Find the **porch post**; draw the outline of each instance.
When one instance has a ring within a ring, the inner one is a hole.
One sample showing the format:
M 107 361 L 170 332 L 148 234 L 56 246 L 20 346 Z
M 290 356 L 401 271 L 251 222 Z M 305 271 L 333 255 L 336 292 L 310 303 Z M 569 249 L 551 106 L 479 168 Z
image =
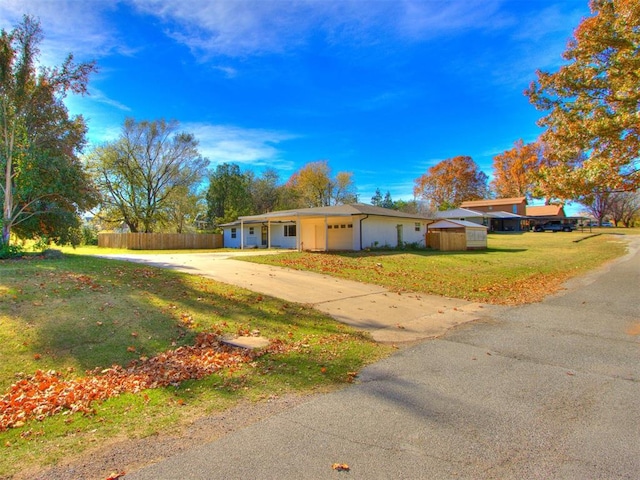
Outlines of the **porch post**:
M 271 249 L 271 221 L 269 218 L 267 227 L 268 227 L 267 237 L 268 245 L 268 249 Z
M 326 230 L 324 232 L 325 236 L 325 252 L 328 251 L 328 217 L 329 216 L 325 215 L 324 229 Z

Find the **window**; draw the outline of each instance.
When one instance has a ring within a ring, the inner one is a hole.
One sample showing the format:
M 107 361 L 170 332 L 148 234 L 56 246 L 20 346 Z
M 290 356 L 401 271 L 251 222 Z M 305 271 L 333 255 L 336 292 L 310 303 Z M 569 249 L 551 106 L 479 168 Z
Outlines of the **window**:
M 420 232 L 421 230 L 421 226 L 420 222 L 415 222 L 415 230 L 416 232 Z
M 231 238 L 233 239 L 237 238 L 237 229 L 235 228 L 231 228 Z
M 254 235 L 254 227 L 249 227 L 249 233 L 250 235 Z
M 284 225 L 284 236 L 287 237 L 295 237 L 296 235 L 296 225 Z
M 517 214 L 517 205 L 513 205 L 512 208 L 512 212 L 513 214 Z

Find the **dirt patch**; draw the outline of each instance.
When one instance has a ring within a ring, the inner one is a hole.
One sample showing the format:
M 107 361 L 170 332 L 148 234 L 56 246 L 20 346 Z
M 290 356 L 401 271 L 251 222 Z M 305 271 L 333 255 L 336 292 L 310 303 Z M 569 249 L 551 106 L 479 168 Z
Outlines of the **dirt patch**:
M 15 480 L 75 480 L 79 479 L 90 480 L 103 480 L 115 472 L 129 472 L 137 470 L 147 465 L 159 462 L 180 452 L 218 439 L 228 434 L 308 401 L 311 395 L 295 395 L 291 394 L 255 403 L 244 402 L 233 408 L 210 416 L 200 418 L 189 425 L 174 431 L 170 434 L 162 434 L 140 439 L 120 439 L 87 452 L 62 464 L 43 470 L 22 472 L 14 477 Z

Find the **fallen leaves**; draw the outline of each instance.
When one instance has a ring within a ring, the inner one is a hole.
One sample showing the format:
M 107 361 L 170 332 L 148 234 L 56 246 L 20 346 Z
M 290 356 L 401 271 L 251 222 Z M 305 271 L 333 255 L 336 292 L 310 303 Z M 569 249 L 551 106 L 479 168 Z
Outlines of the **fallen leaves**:
M 350 471 L 350 469 L 349 465 L 342 463 L 334 463 L 332 464 L 332 468 L 333 470 L 342 471 Z
M 122 471 L 120 472 L 113 472 L 104 480 L 117 480 L 125 476 L 126 472 Z
M 53 370 L 45 371 L 39 370 L 13 384 L 0 399 L 0 431 L 21 426 L 31 419 L 42 420 L 48 416 L 63 413 L 67 414 L 78 412 L 89 414 L 94 412 L 92 406 L 94 402 L 102 401 L 126 392 L 137 393 L 147 389 L 179 384 L 185 380 L 199 379 L 225 369 L 231 369 L 252 361 L 260 355 L 267 353 L 283 352 L 292 347 L 281 341 L 273 341 L 269 347 L 258 352 L 252 352 L 222 344 L 215 333 L 202 333 L 197 337 L 194 346 L 184 346 L 160 354 L 151 358 L 143 357 L 130 363 L 126 368 L 116 365 L 106 369 L 88 372 L 88 376 L 66 381 L 61 373 Z

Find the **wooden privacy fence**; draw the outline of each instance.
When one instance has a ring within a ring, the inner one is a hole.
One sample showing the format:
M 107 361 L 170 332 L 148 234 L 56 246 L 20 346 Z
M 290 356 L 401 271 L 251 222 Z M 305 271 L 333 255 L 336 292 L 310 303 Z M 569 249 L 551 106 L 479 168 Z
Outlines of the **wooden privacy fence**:
M 98 246 L 105 248 L 121 248 L 135 250 L 202 249 L 214 249 L 223 247 L 223 234 L 186 234 L 164 233 L 100 233 L 98 236 Z
M 429 231 L 427 235 L 427 246 L 442 251 L 463 251 L 467 250 L 467 242 L 466 233 L 462 232 L 444 231 Z

